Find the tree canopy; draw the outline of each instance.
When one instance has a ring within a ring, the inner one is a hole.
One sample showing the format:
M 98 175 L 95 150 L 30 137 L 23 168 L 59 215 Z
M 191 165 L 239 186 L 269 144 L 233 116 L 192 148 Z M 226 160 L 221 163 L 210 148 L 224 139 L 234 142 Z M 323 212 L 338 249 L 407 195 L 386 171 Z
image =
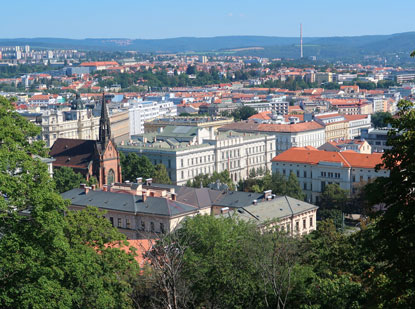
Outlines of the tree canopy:
M 69 213 L 67 209 L 67 204 L 55 190 L 55 183 L 50 177 L 46 164 L 35 158 L 31 155 L 47 156 L 43 142 L 35 140 L 40 129 L 19 115 L 8 100 L 0 97 L 0 262 L 0 307 L 5 308 L 58 308 L 91 307 L 102 308 L 131 307 L 132 276 L 137 274 L 138 266 L 133 257 L 118 249 L 106 248 L 103 243 L 121 241 L 126 238 L 109 225 L 108 221 L 102 217 L 104 213 L 91 210 Z

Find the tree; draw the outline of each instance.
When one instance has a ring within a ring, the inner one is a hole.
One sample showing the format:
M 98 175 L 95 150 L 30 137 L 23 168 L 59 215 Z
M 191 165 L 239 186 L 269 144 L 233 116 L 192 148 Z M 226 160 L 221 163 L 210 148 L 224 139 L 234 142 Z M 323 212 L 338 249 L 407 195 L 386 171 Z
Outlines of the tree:
M 378 171 L 382 168 L 389 170 L 390 174 L 389 178 L 379 177 L 372 183 L 367 186 L 367 191 L 370 198 L 371 205 L 382 203 L 386 210 L 381 215 L 376 224 L 376 235 L 374 239 L 376 244 L 373 248 L 377 254 L 377 258 L 383 262 L 376 272 L 376 278 L 383 280 L 387 292 L 383 297 L 383 305 L 391 307 L 415 307 L 415 295 L 413 291 L 413 282 L 415 282 L 415 260 L 411 257 L 415 256 L 414 235 L 415 209 L 415 115 L 414 103 L 403 100 L 398 103 L 398 112 L 396 117 L 388 120 L 393 129 L 388 134 L 387 145 L 392 147 L 383 153 L 383 163 L 378 166 Z
M 153 177 L 155 171 L 154 167 L 150 161 L 146 156 L 139 156 L 135 153 L 130 153 L 126 156 L 123 154 L 120 159 L 123 173 L 123 180 L 135 181 L 135 179 L 141 177 L 145 179 Z
M 319 206 L 323 209 L 333 209 L 344 210 L 348 197 L 348 191 L 343 189 L 337 184 L 333 183 L 335 184 L 328 184 L 325 188 L 320 197 L 320 201 Z
M 161 184 L 171 184 L 171 180 L 170 179 L 166 168 L 165 165 L 161 164 L 157 164 L 155 167 L 155 169 L 154 173 L 152 177 L 153 178 L 153 182 Z
M 249 106 L 242 106 L 233 111 L 231 114 L 234 118 L 235 121 L 246 120 L 253 115 L 257 114 L 256 110 L 253 108 Z
M 61 167 L 59 168 L 54 169 L 54 179 L 56 184 L 56 188 L 59 193 L 62 193 L 70 190 L 75 188 L 79 188 L 81 183 L 85 183 L 86 182 L 82 175 L 73 171 L 74 170 L 68 167 Z
M 388 126 L 387 125 L 387 121 L 393 116 L 388 112 L 377 112 L 371 115 L 371 121 L 374 127 L 376 128 L 380 128 Z
M 285 194 L 293 198 L 301 200 L 304 200 L 305 196 L 302 190 L 298 180 L 296 176 L 293 172 L 291 172 L 286 183 L 286 192 Z
M 107 308 L 132 306 L 128 296 L 131 290 L 130 275 L 135 276 L 137 268 L 134 257 L 118 249 L 104 248 L 103 244 L 108 241 L 116 241 L 124 238 L 117 231 L 108 226 L 109 222 L 102 217 L 102 213 L 92 211 L 68 213 L 65 202 L 55 190 L 55 183 L 50 177 L 46 164 L 31 155 L 46 156 L 46 150 L 42 141 L 36 141 L 35 137 L 40 133 L 39 128 L 27 121 L 16 112 L 10 102 L 0 96 L 0 261 L 0 307 L 5 308 L 55 308 L 96 307 Z

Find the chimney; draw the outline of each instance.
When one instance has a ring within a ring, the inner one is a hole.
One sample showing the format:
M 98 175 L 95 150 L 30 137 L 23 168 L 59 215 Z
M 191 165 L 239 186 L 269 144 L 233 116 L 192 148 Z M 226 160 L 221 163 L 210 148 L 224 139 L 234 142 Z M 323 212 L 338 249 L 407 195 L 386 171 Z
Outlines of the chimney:
M 106 192 L 107 191 L 107 187 L 108 186 L 104 185 L 103 184 L 102 191 Z
M 143 191 L 142 194 L 142 198 L 143 202 L 145 202 L 147 198 L 147 195 L 145 191 Z
M 272 190 L 267 190 L 263 192 L 264 194 L 264 199 L 267 200 L 271 198 L 272 198 Z
M 92 187 L 89 187 L 85 186 L 84 190 L 85 194 L 88 194 L 91 188 Z
M 96 190 L 96 186 L 94 183 L 91 187 L 91 188 L 94 192 Z
M 151 186 L 152 182 L 152 178 L 149 178 L 144 181 L 146 181 L 146 185 L 149 186 Z
M 171 200 L 176 201 L 177 196 L 175 195 L 177 194 L 173 193 L 171 195 Z
M 141 184 L 142 182 L 142 177 L 140 177 L 136 178 L 136 180 L 137 184 Z
M 224 207 L 222 208 L 221 208 L 220 212 L 221 210 L 221 214 L 224 214 L 229 212 L 229 207 Z
M 253 205 L 257 205 L 257 200 L 255 200 L 257 199 L 253 200 Z
M 81 185 L 80 183 L 80 188 L 83 189 L 85 189 L 86 185 L 87 184 L 82 183 Z
M 155 192 L 153 191 L 151 191 L 150 194 L 151 197 L 155 197 Z

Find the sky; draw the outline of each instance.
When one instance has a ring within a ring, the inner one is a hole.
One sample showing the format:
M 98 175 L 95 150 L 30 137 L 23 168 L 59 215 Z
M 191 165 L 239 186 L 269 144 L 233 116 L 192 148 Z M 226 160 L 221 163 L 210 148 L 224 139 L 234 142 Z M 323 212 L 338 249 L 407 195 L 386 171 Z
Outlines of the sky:
M 329 36 L 348 36 L 374 34 L 388 34 L 415 31 L 415 24 L 413 14 L 415 7 L 415 0 L 349 0 L 345 1 L 327 0 L 258 0 L 254 1 L 242 0 L 211 0 L 207 1 L 193 0 L 81 0 L 17 0 L 13 1 L 1 1 L 0 38 L 31 38 L 35 37 L 84 38 L 113 38 L 152 39 L 190 36 L 195 37 L 205 37 L 235 35 L 299 36 L 299 24 L 303 23 L 303 33 L 304 37 Z

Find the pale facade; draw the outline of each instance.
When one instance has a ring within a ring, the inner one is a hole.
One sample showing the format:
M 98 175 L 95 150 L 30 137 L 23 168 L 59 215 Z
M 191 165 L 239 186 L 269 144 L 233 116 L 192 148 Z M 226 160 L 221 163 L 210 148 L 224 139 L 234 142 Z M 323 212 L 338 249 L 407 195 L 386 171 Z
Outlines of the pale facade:
M 171 117 L 177 115 L 177 108 L 173 102 L 161 101 L 163 102 L 151 101 L 130 101 L 129 103 L 130 135 L 140 134 L 144 134 L 144 124 L 146 121 L 150 121 L 160 117 Z
M 300 185 L 307 197 L 307 201 L 318 204 L 320 195 L 328 184 L 336 183 L 343 189 L 352 194 L 354 188 L 358 183 L 371 181 L 378 177 L 389 177 L 389 171 L 385 170 L 375 171 L 376 165 L 382 162 L 381 158 L 381 154 L 366 154 L 347 152 L 332 152 L 321 150 L 312 150 L 304 148 L 293 148 L 275 157 L 272 161 L 272 171 L 287 176 L 292 172 L 296 175 L 299 181 Z
M 271 160 L 276 154 L 275 139 L 269 136 L 256 134 L 236 134 L 234 131 L 217 135 L 204 139 L 202 144 L 192 145 L 188 143 L 175 146 L 169 146 L 160 141 L 155 143 L 139 143 L 118 147 L 122 152 L 127 153 L 134 152 L 138 154 L 147 156 L 153 164 L 164 164 L 173 183 L 179 185 L 184 185 L 188 180 L 192 180 L 196 176 L 202 174 L 207 174 L 211 175 L 215 171 L 219 173 L 223 171 L 228 170 L 233 181 L 237 182 L 248 177 L 250 171 L 253 169 L 257 172 L 271 169 Z
M 57 110 L 48 110 L 43 113 L 41 125 L 42 129 L 42 138 L 46 143 L 46 147 L 51 147 L 58 138 L 82 139 L 91 140 L 98 140 L 99 122 L 100 117 L 93 117 L 91 110 L 82 109 L 84 110 L 63 111 Z

